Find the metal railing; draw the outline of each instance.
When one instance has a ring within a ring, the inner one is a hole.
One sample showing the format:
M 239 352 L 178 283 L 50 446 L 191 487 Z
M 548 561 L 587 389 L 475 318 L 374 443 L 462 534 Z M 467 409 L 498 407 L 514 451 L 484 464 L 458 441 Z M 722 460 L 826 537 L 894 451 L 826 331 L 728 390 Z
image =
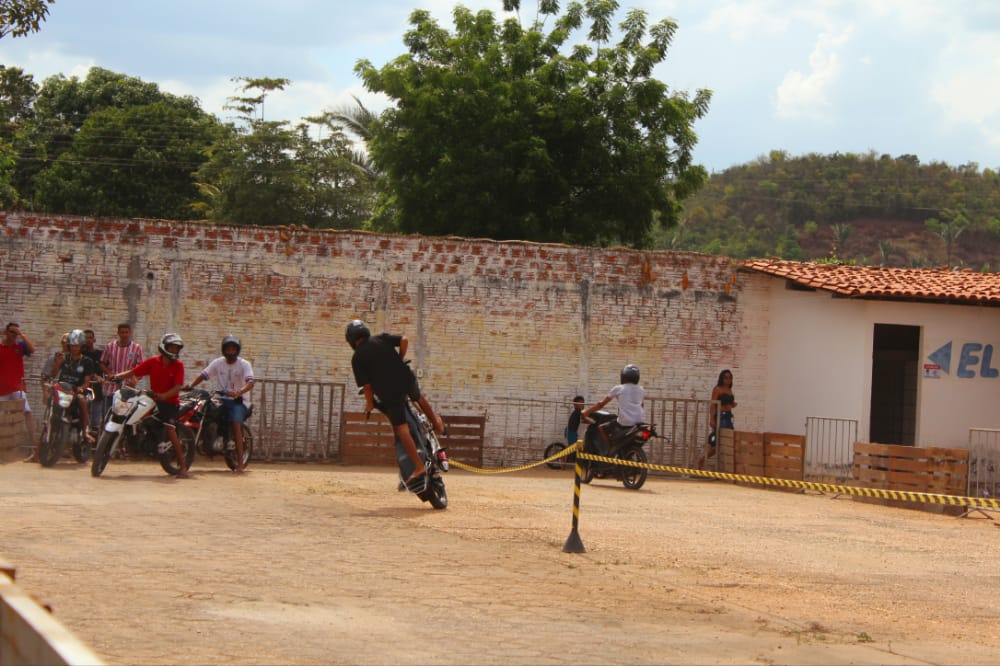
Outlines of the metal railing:
M 970 428 L 969 433 L 969 450 L 970 454 L 969 467 L 968 495 L 972 497 L 997 497 L 1000 493 L 1000 429 Z
M 502 399 L 487 405 L 484 438 L 484 464 L 488 466 L 511 466 L 530 463 L 539 460 L 546 447 L 553 442 L 565 443 L 563 431 L 573 408 L 571 400 Z M 710 428 L 710 400 L 647 397 L 644 404 L 647 422 L 655 425 L 659 434 L 665 437 L 651 440 L 646 449 L 649 462 L 656 464 L 691 467 L 704 451 Z M 717 458 L 708 460 L 708 467 L 715 468 Z M 583 436 L 584 426 L 579 435 Z
M 853 446 L 858 437 L 858 421 L 850 419 L 819 417 L 806 417 L 804 480 L 832 483 L 842 483 L 853 479 Z
M 341 383 L 257 379 L 254 390 L 254 422 L 249 423 L 255 434 L 255 459 L 273 461 L 331 461 L 340 459 L 341 417 L 344 411 L 345 385 Z

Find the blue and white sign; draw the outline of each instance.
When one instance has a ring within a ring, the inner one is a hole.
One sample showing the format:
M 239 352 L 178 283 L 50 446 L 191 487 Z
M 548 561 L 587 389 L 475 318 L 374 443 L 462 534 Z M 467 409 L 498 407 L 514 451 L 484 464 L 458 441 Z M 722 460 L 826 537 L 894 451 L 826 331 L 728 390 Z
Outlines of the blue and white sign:
M 987 378 L 995 378 L 1000 376 L 1000 370 L 992 366 L 993 345 L 974 342 L 967 342 L 962 344 L 954 376 L 965 379 L 978 377 Z M 953 346 L 954 342 L 950 341 L 927 356 L 932 365 L 937 365 L 944 374 L 950 374 Z

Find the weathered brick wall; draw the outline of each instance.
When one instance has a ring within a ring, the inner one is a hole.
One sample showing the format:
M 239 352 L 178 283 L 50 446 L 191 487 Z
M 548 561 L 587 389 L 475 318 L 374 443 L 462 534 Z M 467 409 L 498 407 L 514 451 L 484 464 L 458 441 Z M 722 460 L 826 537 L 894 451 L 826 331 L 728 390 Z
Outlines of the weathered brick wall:
M 117 321 L 134 321 L 137 339 L 151 352 L 164 331 L 178 331 L 187 342 L 183 355 L 190 377 L 219 353 L 218 345 L 224 334 L 237 334 L 259 377 L 348 382 L 348 408 L 357 408 L 343 328 L 354 317 L 366 319 L 374 330 L 406 333 L 412 341 L 409 354 L 427 392 L 444 411 L 471 413 L 501 410 L 510 398 L 567 401 L 577 391 L 596 401 L 617 381 L 619 368 L 629 361 L 639 364 L 648 395 L 707 398 L 722 367 L 735 370 L 741 429 L 761 429 L 766 363 L 766 279 L 739 271 L 727 258 L 699 254 L 586 248 L 528 243 L 278 228 L 255 228 L 142 220 L 48 217 L 6 212 L 0 249 L 3 319 L 20 321 L 41 350 L 28 365 L 33 378 L 63 332 L 74 327 L 95 329 L 102 344 L 113 337 Z

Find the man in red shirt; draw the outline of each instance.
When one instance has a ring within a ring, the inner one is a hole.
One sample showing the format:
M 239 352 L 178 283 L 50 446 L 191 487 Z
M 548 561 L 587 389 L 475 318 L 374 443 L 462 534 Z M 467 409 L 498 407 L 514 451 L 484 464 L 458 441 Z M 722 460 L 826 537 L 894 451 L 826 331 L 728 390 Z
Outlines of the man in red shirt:
M 182 479 L 190 478 L 186 464 L 184 453 L 176 432 L 175 421 L 179 412 L 179 394 L 184 384 L 184 365 L 178 358 L 183 345 L 182 339 L 177 334 L 169 333 L 163 336 L 158 347 L 160 354 L 147 359 L 133 369 L 114 375 L 115 379 L 125 380 L 133 376 L 138 377 L 149 376 L 151 390 L 158 409 L 158 418 L 164 423 L 166 432 L 172 444 L 176 454 L 180 471 L 175 478 Z
M 26 337 L 16 322 L 10 322 L 5 329 L 3 339 L 0 343 L 0 401 L 22 399 L 24 416 L 30 443 L 34 447 L 34 422 L 24 389 L 24 358 L 31 355 L 35 350 L 34 345 Z

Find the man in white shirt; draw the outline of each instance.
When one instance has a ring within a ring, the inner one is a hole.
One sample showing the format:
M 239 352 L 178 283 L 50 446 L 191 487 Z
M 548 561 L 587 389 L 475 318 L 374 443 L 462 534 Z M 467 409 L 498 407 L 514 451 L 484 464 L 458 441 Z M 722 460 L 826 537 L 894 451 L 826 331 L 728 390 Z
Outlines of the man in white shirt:
M 233 336 L 226 336 L 222 342 L 221 348 L 223 356 L 212 361 L 191 384 L 192 388 L 205 380 L 214 379 L 216 391 L 223 393 L 222 401 L 231 429 L 237 452 L 237 467 L 233 471 L 237 474 L 244 474 L 245 467 L 242 425 L 246 418 L 251 404 L 249 398 L 244 396 L 252 389 L 254 382 L 252 366 L 248 361 L 240 357 L 241 347 L 239 339 Z

